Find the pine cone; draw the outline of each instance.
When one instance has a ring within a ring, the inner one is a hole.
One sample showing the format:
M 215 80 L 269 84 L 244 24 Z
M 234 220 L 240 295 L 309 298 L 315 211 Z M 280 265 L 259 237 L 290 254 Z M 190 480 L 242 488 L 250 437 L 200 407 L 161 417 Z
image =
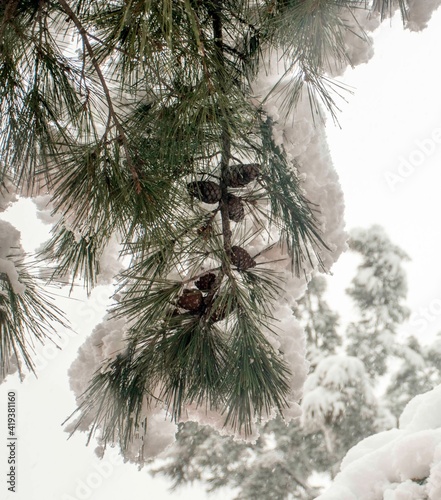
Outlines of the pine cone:
M 196 289 L 186 289 L 183 291 L 183 295 L 180 296 L 177 302 L 178 306 L 189 311 L 195 311 L 199 310 L 203 302 L 203 297 L 201 291 Z
M 252 258 L 246 250 L 241 247 L 237 246 L 232 246 L 232 255 L 231 259 L 233 264 L 237 267 L 238 270 L 246 270 L 256 265 L 256 261 Z
M 224 308 L 220 308 L 213 312 L 210 317 L 211 321 L 216 322 L 221 321 L 226 318 L 227 314 L 227 310 L 226 307 L 222 307 Z
M 200 290 L 204 292 L 209 292 L 212 288 L 214 284 L 216 279 L 216 275 L 213 273 L 207 273 L 199 278 L 196 282 L 195 280 L 195 286 Z
M 229 219 L 237 223 L 243 220 L 245 215 L 244 206 L 240 198 L 230 194 L 228 196 L 228 211 Z
M 256 179 L 260 172 L 260 164 L 241 164 L 239 165 L 234 165 L 230 166 L 229 171 L 227 182 L 228 186 L 233 188 L 237 188 L 242 187 L 246 185 L 255 179 Z
M 214 204 L 220 201 L 222 195 L 221 188 L 217 183 L 210 181 L 196 181 L 187 184 L 187 188 L 189 193 L 196 198 L 206 203 L 210 204 Z

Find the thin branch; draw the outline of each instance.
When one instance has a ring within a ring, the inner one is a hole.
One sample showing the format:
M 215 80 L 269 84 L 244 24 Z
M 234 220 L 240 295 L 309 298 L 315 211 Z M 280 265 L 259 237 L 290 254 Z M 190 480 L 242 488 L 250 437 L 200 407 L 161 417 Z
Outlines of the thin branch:
M 221 140 L 222 144 L 221 163 L 221 179 L 220 183 L 222 194 L 220 205 L 220 211 L 222 222 L 222 228 L 224 243 L 224 248 L 228 256 L 231 256 L 231 240 L 232 232 L 230 226 L 228 204 L 228 187 L 227 183 L 229 163 L 231 156 L 231 139 L 227 124 L 222 116 L 222 129 Z M 213 21 L 213 26 L 214 44 L 216 48 L 220 68 L 218 72 L 219 86 L 223 90 L 223 77 L 222 72 L 225 68 L 225 64 L 223 42 L 222 20 L 220 15 L 221 7 L 220 2 L 215 4 L 215 8 L 211 13 Z
M 76 26 L 91 59 L 94 68 L 99 79 L 104 93 L 108 108 L 109 117 L 109 121 L 113 121 L 120 138 L 126 157 L 128 166 L 135 184 L 135 190 L 138 194 L 142 191 L 139 175 L 132 162 L 127 139 L 124 128 L 121 124 L 117 114 L 115 110 L 109 88 L 96 57 L 92 46 L 88 38 L 88 33 L 66 0 L 60 0 L 59 2 L 68 16 Z M 110 124 L 108 123 L 105 134 L 107 133 Z
M 289 468 L 284 465 L 285 464 L 279 463 L 280 468 L 285 472 L 286 472 L 289 477 L 293 479 L 294 483 L 295 482 L 303 488 L 307 494 L 311 496 L 311 499 L 315 498 L 316 492 L 312 491 L 314 490 L 301 480 L 288 469 Z

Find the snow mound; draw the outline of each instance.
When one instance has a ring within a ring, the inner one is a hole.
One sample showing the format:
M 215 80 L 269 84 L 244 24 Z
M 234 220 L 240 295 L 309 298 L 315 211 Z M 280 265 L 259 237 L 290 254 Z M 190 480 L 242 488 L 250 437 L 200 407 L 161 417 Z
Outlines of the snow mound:
M 441 385 L 431 391 L 417 396 L 408 403 L 400 418 L 399 429 L 394 429 L 371 436 L 359 443 L 348 452 L 341 465 L 341 470 L 328 490 L 318 497 L 317 500 L 439 500 L 441 496 Z

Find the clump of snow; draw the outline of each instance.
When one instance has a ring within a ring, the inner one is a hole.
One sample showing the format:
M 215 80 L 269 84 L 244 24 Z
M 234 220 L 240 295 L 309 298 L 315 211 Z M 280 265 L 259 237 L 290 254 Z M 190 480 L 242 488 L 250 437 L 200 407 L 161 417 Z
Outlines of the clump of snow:
M 112 284 L 116 275 L 124 269 L 121 260 L 117 258 L 120 253 L 121 248 L 116 235 L 113 235 L 104 247 L 100 260 L 100 271 L 97 278 L 97 285 L 107 285 Z
M 60 220 L 61 216 L 53 213 L 54 209 L 52 201 L 52 195 L 48 194 L 41 194 L 32 198 L 37 210 L 37 217 L 44 223 L 53 225 Z
M 24 254 L 20 241 L 20 232 L 8 222 L 0 219 L 0 294 L 4 294 L 8 301 L 8 294 L 2 290 L 2 275 L 6 276 L 8 283 L 15 294 L 21 294 L 25 292 L 26 288 L 24 284 L 20 282 L 20 278 L 15 264 L 11 257 Z M 0 371 L 0 384 L 4 382 L 8 376 L 20 370 L 20 363 L 16 355 L 11 355 L 9 359 L 3 359 L 3 370 Z M 8 201 L 15 201 L 15 197 L 11 196 Z M 1 309 L 7 307 L 0 305 L 0 317 L 1 315 Z
M 364 9 L 356 9 L 342 11 L 342 22 L 345 27 L 343 34 L 347 64 L 342 64 L 342 61 L 337 61 L 332 57 L 329 58 L 327 72 L 334 77 L 342 75 L 349 65 L 352 67 L 366 63 L 371 59 L 374 54 L 373 39 L 367 34 L 376 30 L 379 26 L 381 22 L 379 13 L 371 12 Z
M 80 403 L 83 392 L 87 389 L 94 374 L 100 368 L 104 362 L 110 362 L 125 353 L 126 349 L 125 335 L 128 330 L 129 326 L 124 318 L 114 319 L 107 315 L 102 322 L 95 327 L 92 333 L 79 349 L 78 356 L 69 369 L 70 386 Z M 125 459 L 142 465 L 148 459 L 158 455 L 175 440 L 176 425 L 170 421 L 166 412 L 160 405 L 151 407 L 144 403 L 140 417 L 140 425 L 136 433 L 124 455 Z M 96 414 L 89 413 L 87 419 L 83 419 L 78 427 L 79 430 L 88 431 Z M 73 421 L 66 428 L 66 432 L 71 432 L 78 426 L 78 421 Z M 97 453 L 101 450 L 99 446 Z
M 322 251 L 320 256 L 325 268 L 329 269 L 347 247 L 348 236 L 344 229 L 344 198 L 336 171 L 333 165 L 326 139 L 325 126 L 322 122 L 312 117 L 309 99 L 305 90 L 292 114 L 288 116 L 281 109 L 282 100 L 278 93 L 274 93 L 263 103 L 263 109 L 273 121 L 273 137 L 276 144 L 283 148 L 288 160 L 295 162 L 295 170 L 302 182 L 303 192 L 314 208 L 323 237 L 331 251 Z M 277 52 L 271 56 L 271 60 L 259 74 L 253 87 L 253 92 L 257 99 L 266 95 L 280 79 L 280 65 Z
M 409 402 L 402 413 L 399 420 L 399 428 L 408 430 L 410 432 L 415 432 L 420 430 L 441 428 L 441 386 L 438 387 L 427 393 L 418 395 Z
M 217 411 L 208 409 L 195 404 L 191 404 L 186 407 L 185 414 L 181 417 L 180 422 L 195 422 L 202 426 L 209 426 L 217 431 L 221 436 L 230 436 L 237 440 L 248 441 L 246 442 L 255 443 L 259 436 L 255 425 L 252 432 L 246 435 L 225 425 L 225 415 L 223 415 Z
M 341 465 L 341 470 L 328 490 L 318 497 L 317 500 L 407 500 L 418 499 L 439 500 L 441 493 L 441 385 L 434 389 L 411 400 L 401 415 L 398 429 L 394 429 L 371 436 L 360 442 L 348 452 Z
M 408 0 L 409 9 L 408 10 L 408 18 L 406 24 L 407 28 L 412 31 L 420 31 L 426 28 L 427 24 L 431 17 L 433 13 L 441 4 L 441 0 Z
M 111 361 L 124 352 L 126 348 L 126 344 L 124 340 L 124 336 L 127 329 L 127 321 L 124 319 L 111 319 L 107 315 L 103 321 L 95 327 L 91 334 L 84 343 L 78 350 L 78 356 L 69 369 L 70 386 L 77 397 L 80 397 L 87 387 L 94 374 L 104 361 Z
M 24 293 L 26 286 L 19 281 L 19 274 L 11 257 L 12 256 L 23 253 L 20 242 L 20 232 L 8 222 L 0 220 L 0 276 L 3 272 L 7 276 L 14 293 L 19 294 Z

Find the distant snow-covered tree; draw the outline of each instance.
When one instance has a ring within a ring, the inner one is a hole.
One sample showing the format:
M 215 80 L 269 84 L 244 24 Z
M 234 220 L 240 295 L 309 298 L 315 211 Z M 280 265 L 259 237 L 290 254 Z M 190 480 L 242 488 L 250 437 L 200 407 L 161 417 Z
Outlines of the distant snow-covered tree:
M 383 422 L 381 407 L 376 398 L 367 373 L 362 361 L 354 357 L 345 355 L 336 355 L 326 357 L 320 361 L 315 370 L 308 378 L 305 384 L 302 402 L 302 426 L 305 433 L 319 432 L 323 435 L 330 461 L 335 468 L 349 448 L 365 437 L 379 430 Z
M 288 426 L 279 418 L 270 421 L 261 428 L 259 437 L 255 443 L 234 440 L 232 437 L 222 436 L 212 428 L 191 422 L 179 425 L 176 443 L 165 451 L 160 460 L 153 463 L 151 471 L 154 475 L 165 475 L 171 479 L 173 488 L 195 481 L 202 481 L 209 493 L 227 486 L 232 490 L 235 499 L 248 500 L 259 499 L 266 500 L 292 498 L 306 500 L 315 498 L 319 490 L 309 484 L 308 478 L 315 470 L 327 470 L 330 464 L 327 460 L 326 449 L 321 435 L 304 435 L 298 421 L 291 422 Z
M 398 418 L 410 400 L 417 395 L 424 393 L 432 389 L 441 383 L 440 358 L 440 354 L 437 348 L 438 343 L 430 344 L 426 346 L 421 346 L 418 340 L 414 337 L 410 337 L 405 345 L 396 346 L 401 350 L 402 354 L 399 368 L 391 374 L 390 380 L 385 395 L 385 399 L 387 406 L 396 417 Z
M 395 344 L 395 337 L 398 326 L 408 318 L 410 311 L 404 303 L 407 292 L 407 284 L 403 263 L 409 259 L 406 253 L 396 245 L 392 243 L 382 227 L 375 225 L 367 229 L 359 229 L 351 231 L 350 240 L 350 248 L 361 256 L 361 262 L 347 292 L 354 301 L 360 318 L 348 326 L 347 334 L 348 340 L 348 354 L 355 356 L 362 360 L 370 376 L 375 377 L 386 373 L 388 357 L 396 353 Z

